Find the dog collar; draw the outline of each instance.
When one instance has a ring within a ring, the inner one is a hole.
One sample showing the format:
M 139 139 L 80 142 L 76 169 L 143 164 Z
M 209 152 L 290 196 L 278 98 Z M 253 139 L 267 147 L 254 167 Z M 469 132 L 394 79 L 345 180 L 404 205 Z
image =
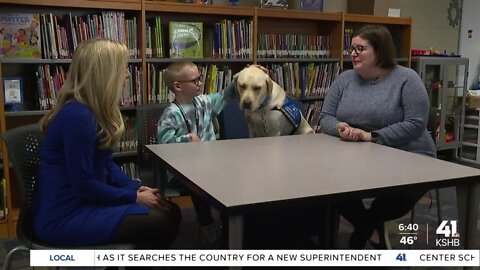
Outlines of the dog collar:
M 262 108 L 266 106 L 269 101 L 270 97 L 268 96 L 267 96 L 260 105 L 259 108 Z

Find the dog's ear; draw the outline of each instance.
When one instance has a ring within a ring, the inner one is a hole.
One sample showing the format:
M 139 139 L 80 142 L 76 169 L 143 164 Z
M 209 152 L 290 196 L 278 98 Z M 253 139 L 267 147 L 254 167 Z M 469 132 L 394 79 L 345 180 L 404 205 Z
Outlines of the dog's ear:
M 240 94 L 237 86 L 237 80 L 239 72 L 238 72 L 233 75 L 232 81 L 234 85 L 235 90 L 234 93 L 235 93 L 234 98 L 238 99 L 240 98 Z
M 266 80 L 267 92 L 269 96 L 272 94 L 273 90 L 273 82 L 271 78 L 270 78 L 268 74 L 266 74 Z

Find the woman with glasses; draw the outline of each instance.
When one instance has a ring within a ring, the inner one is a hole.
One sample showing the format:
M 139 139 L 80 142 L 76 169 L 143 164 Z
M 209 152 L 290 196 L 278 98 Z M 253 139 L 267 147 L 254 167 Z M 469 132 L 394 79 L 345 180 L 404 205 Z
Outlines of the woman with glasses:
M 379 25 L 367 25 L 360 29 L 353 36 L 349 52 L 352 60 L 353 68 L 342 73 L 332 84 L 324 101 L 321 116 L 321 127 L 323 132 L 332 135 L 337 136 L 344 140 L 370 142 L 384 145 L 407 151 L 435 157 L 436 151 L 434 143 L 426 128 L 429 114 L 429 104 L 427 92 L 418 74 L 413 70 L 396 64 L 395 57 L 395 47 L 390 33 L 386 27 Z M 385 195 L 375 198 L 369 208 L 365 207 L 361 199 L 343 202 L 337 205 L 338 210 L 355 228 L 350 238 L 350 249 L 361 249 L 365 247 L 367 241 L 371 239 L 370 243 L 377 248 L 386 248 L 384 236 L 384 222 L 398 218 L 406 214 L 427 191 L 415 189 L 393 195 Z

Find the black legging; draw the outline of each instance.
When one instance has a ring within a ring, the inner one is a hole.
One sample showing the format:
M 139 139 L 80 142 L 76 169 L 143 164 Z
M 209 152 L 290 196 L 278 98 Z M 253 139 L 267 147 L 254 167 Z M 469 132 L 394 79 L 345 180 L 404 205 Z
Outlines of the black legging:
M 373 232 L 378 226 L 382 226 L 384 222 L 402 217 L 410 211 L 426 192 L 425 190 L 410 190 L 412 191 L 398 193 L 394 195 L 379 196 L 374 199 L 370 208 L 366 209 L 361 199 L 342 202 L 335 204 L 337 211 L 355 227 L 355 230 L 350 241 L 350 247 L 355 249 L 364 248 L 366 242 L 371 236 Z
M 134 244 L 137 249 L 165 249 L 169 247 L 176 237 L 181 219 L 181 212 L 178 206 L 173 203 L 169 202 L 172 208 L 168 211 L 155 208 L 150 208 L 148 214 L 129 215 L 125 216 L 117 228 L 112 240 L 113 243 L 129 243 Z

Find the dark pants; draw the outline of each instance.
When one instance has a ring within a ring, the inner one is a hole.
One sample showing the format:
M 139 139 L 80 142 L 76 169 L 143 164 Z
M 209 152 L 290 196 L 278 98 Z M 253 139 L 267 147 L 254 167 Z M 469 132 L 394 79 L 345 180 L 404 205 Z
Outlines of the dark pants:
M 209 225 L 213 222 L 212 211 L 212 209 L 209 203 L 202 198 L 196 194 L 192 192 L 190 196 L 191 196 L 193 206 L 195 210 L 198 223 L 202 226 Z
M 354 226 L 355 230 L 350 240 L 350 248 L 358 249 L 359 248 L 363 248 L 375 229 L 383 225 L 384 222 L 402 217 L 410 211 L 426 192 L 425 190 L 412 190 L 407 192 L 403 192 L 393 195 L 388 195 L 376 197 L 373 201 L 371 206 L 369 209 L 365 208 L 361 199 L 342 202 L 335 204 L 335 206 L 340 214 Z
M 315 206 L 313 207 L 300 207 L 275 211 L 265 211 L 246 215 L 244 223 L 245 246 L 249 249 L 306 249 L 319 248 L 314 243 L 310 241 L 309 236 L 316 235 L 318 236 L 321 232 L 324 220 L 323 219 L 322 211 L 324 211 L 324 206 Z
M 195 210 L 197 220 L 200 226 L 204 226 L 209 225 L 213 222 L 212 209 L 211 205 L 205 200 L 190 190 L 179 180 L 175 176 L 169 181 L 169 186 L 174 188 L 179 191 L 183 195 L 189 195 L 191 198 L 193 206 Z
M 128 215 L 125 216 L 117 228 L 112 241 L 114 243 L 130 243 L 135 245 L 137 249 L 164 249 L 169 248 L 177 235 L 179 226 L 181 219 L 181 211 L 177 205 L 170 202 L 172 208 L 168 211 L 155 208 L 150 208 L 148 214 Z

